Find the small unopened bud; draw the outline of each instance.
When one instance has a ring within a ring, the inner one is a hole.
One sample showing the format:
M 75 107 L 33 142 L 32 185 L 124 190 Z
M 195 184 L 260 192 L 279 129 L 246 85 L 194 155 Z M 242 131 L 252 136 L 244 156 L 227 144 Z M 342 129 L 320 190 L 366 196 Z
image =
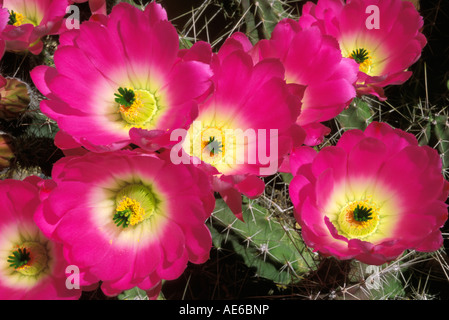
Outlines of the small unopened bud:
M 419 0 L 402 0 L 404 1 L 408 1 L 413 3 L 417 10 L 421 9 L 420 8 L 420 5 Z
M 25 82 L 15 78 L 6 78 L 6 84 L 0 88 L 0 118 L 6 120 L 11 120 L 16 118 L 24 112 L 28 107 L 30 103 L 30 96 L 28 86 Z
M 11 146 L 11 139 L 6 135 L 0 135 L 0 169 L 2 169 L 10 167 L 10 162 L 13 157 L 14 159 L 14 154 L 12 149 Z

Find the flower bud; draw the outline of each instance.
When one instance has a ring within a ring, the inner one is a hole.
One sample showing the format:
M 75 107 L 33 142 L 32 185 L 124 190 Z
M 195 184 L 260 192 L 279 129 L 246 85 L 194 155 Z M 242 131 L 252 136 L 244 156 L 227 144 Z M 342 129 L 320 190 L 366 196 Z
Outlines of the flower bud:
M 6 135 L 0 135 L 0 169 L 6 168 L 10 166 L 10 160 L 15 157 L 10 144 L 11 143 L 11 139 Z
M 20 80 L 15 78 L 6 78 L 6 84 L 0 88 L 0 119 L 11 120 L 17 118 L 21 114 L 27 109 L 30 102 L 30 96 L 29 92 L 28 85 Z

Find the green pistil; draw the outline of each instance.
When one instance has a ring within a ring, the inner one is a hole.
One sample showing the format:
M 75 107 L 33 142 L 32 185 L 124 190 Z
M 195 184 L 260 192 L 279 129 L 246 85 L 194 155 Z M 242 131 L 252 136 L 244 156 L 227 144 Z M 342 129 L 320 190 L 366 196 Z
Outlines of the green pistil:
M 361 49 L 357 49 L 352 52 L 351 56 L 358 64 L 362 63 L 366 60 L 368 59 L 369 55 L 367 50 L 362 48 Z
M 135 98 L 135 93 L 133 90 L 125 88 L 120 87 L 118 90 L 119 93 L 117 94 L 118 93 L 113 94 L 118 98 L 114 98 L 116 99 L 114 100 L 122 106 L 129 107 L 135 102 L 136 96 Z
M 17 22 L 16 13 L 12 10 L 10 11 L 8 11 L 10 15 L 9 14 L 9 18 L 8 25 L 13 25 Z
M 209 152 L 210 152 L 211 156 L 213 156 L 217 153 L 223 152 L 222 151 L 222 144 L 220 141 L 216 140 L 215 141 L 215 137 L 210 137 L 209 140 L 208 144 L 204 147 L 208 148 Z
M 360 207 L 358 204 L 357 206 L 353 212 L 354 220 L 361 222 L 365 222 L 371 219 L 372 219 L 372 208 L 370 208 Z
M 29 251 L 28 253 L 26 248 L 23 249 L 19 248 L 19 249 L 13 252 L 8 258 L 9 259 L 6 261 L 10 263 L 10 267 L 17 269 L 27 264 L 30 260 L 30 253 Z
M 130 223 L 129 218 L 132 213 L 131 209 L 128 208 L 122 211 L 118 211 L 114 214 L 113 219 L 114 222 L 118 227 L 123 226 L 121 227 L 126 228 L 128 227 Z

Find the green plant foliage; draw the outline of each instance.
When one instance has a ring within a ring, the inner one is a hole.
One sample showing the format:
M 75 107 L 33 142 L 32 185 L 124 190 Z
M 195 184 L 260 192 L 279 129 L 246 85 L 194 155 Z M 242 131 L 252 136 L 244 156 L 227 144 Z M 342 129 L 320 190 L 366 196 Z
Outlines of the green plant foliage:
M 242 11 L 244 14 L 244 19 L 246 26 L 246 33 L 250 39 L 254 44 L 261 39 L 269 39 L 274 28 L 278 22 L 285 18 L 293 18 L 292 12 L 293 8 L 288 3 L 288 1 L 274 0 L 234 0 L 237 4 L 241 2 Z
M 216 201 L 216 209 L 212 216 L 210 225 L 214 246 L 219 249 L 225 244 L 231 244 L 235 253 L 241 256 L 248 267 L 255 268 L 258 276 L 271 280 L 278 284 L 285 285 L 300 281 L 304 275 L 315 269 L 316 263 L 314 254 L 306 247 L 301 238 L 299 232 L 277 217 L 266 208 L 260 205 L 255 201 L 244 198 L 243 211 L 244 222 L 235 217 L 222 199 Z
M 353 261 L 351 270 L 349 273 L 349 278 L 355 290 L 353 292 L 360 298 L 374 300 L 383 300 L 404 298 L 406 296 L 406 292 L 403 273 L 406 269 L 406 260 L 403 261 L 400 259 L 390 264 L 386 264 L 379 266 L 368 265 L 357 261 Z M 403 257 L 406 258 L 407 254 Z
M 364 130 L 372 120 L 374 112 L 370 106 L 369 103 L 359 98 L 355 98 L 348 108 L 344 110 L 337 116 L 337 120 L 341 127 L 346 130 L 351 129 L 357 129 Z
M 449 153 L 448 148 L 449 150 L 449 121 L 447 115 L 439 115 L 435 117 L 435 122 L 434 129 L 436 137 L 438 140 L 438 148 L 442 156 L 443 168 L 447 169 L 449 166 Z
M 133 289 L 123 291 L 122 293 L 117 296 L 118 300 L 149 300 L 146 291 L 143 290 L 137 287 L 131 288 Z

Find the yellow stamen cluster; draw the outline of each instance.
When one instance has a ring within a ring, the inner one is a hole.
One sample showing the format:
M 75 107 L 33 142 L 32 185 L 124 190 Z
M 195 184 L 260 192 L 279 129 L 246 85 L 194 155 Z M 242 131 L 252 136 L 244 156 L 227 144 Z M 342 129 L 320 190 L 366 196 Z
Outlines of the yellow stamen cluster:
M 141 99 L 141 95 L 138 91 L 135 94 L 135 99 L 131 106 L 127 107 L 123 105 L 120 106 L 120 112 L 128 119 L 132 121 L 136 121 L 141 114 L 141 111 L 138 111 L 143 107 L 143 103 Z
M 25 19 L 25 16 L 19 13 L 12 11 L 11 10 L 10 15 L 14 17 L 13 18 L 14 23 L 11 25 L 18 26 L 19 26 L 23 24 Z
M 20 267 L 16 268 L 15 269 L 15 270 L 20 272 L 21 271 L 25 271 L 30 268 L 31 264 L 31 262 L 28 262 L 28 263 Z
M 373 66 L 373 63 L 371 58 L 369 58 L 363 62 L 359 64 L 359 69 L 362 73 L 363 72 L 367 74 L 370 74 L 371 71 Z
M 359 62 L 359 70 L 367 74 L 371 74 L 374 64 L 373 62 L 374 58 L 369 50 L 363 48 L 361 49 L 357 49 L 353 51 L 352 52 L 348 57 L 354 59 L 358 64 Z
M 117 213 L 123 213 L 123 215 L 127 218 L 126 225 L 135 225 L 140 222 L 144 220 L 145 215 L 145 211 L 144 209 L 139 202 L 126 196 L 124 196 L 117 207 L 116 210 Z

